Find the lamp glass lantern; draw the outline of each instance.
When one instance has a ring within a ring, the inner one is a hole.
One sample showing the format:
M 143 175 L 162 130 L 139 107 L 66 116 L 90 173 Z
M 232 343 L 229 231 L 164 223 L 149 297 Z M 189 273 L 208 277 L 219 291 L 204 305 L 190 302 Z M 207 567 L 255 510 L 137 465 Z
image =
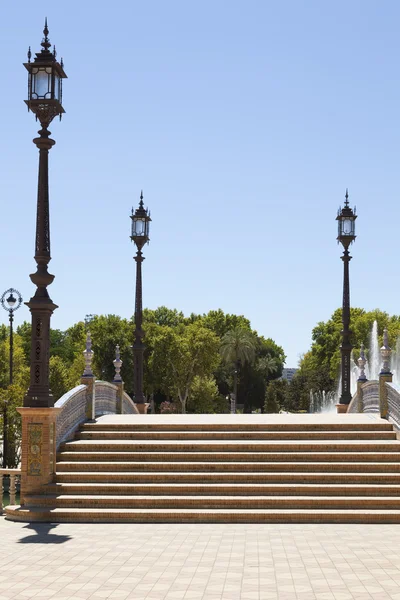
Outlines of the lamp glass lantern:
M 14 298 L 12 291 L 9 296 L 6 300 L 7 303 L 11 310 L 12 309 L 13 309 L 17 301 L 15 297 Z
M 346 202 L 343 208 L 339 209 L 338 214 L 336 219 L 338 222 L 338 234 L 337 239 L 346 249 L 356 239 L 355 228 L 355 221 L 357 217 L 355 207 L 354 210 L 349 207 L 348 199 L 348 195 L 346 192 Z
M 148 209 L 145 209 L 143 203 L 143 195 L 141 195 L 140 203 L 138 207 L 135 212 L 132 211 L 131 217 L 132 221 L 131 228 L 131 238 L 135 243 L 140 250 L 145 244 L 149 242 L 149 232 L 151 219 Z
M 36 54 L 35 60 L 31 63 L 31 50 L 28 51 L 28 62 L 23 64 L 28 72 L 28 97 L 25 101 L 28 107 L 36 116 L 40 121 L 42 116 L 48 122 L 57 115 L 61 116 L 65 111 L 62 105 L 62 80 L 67 77 L 63 67 L 63 61 L 59 62 L 56 59 L 56 55 L 55 48 L 52 53 L 49 49 L 51 45 L 48 38 L 47 20 L 43 31 L 44 37 L 42 43 L 42 50 Z

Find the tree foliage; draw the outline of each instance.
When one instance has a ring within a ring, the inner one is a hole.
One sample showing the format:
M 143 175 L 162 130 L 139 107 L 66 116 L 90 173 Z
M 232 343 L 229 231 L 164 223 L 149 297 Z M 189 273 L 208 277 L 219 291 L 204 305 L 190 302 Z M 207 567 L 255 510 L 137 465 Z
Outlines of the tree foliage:
M 312 344 L 310 349 L 300 360 L 299 370 L 293 379 L 288 391 L 288 404 L 296 410 L 304 410 L 308 409 L 310 390 L 319 390 L 332 391 L 336 389 L 339 377 L 341 356 L 340 351 L 342 323 L 342 309 L 337 309 L 328 321 L 317 323 L 312 332 Z M 361 342 L 365 345 L 367 358 L 369 358 L 370 350 L 370 336 L 374 321 L 377 321 L 379 343 L 380 347 L 383 342 L 383 330 L 387 326 L 389 338 L 389 344 L 394 348 L 400 333 L 400 316 L 396 315 L 391 316 L 387 313 L 378 309 L 367 311 L 361 308 L 351 308 L 351 322 L 350 326 L 351 332 L 350 340 L 353 347 L 354 362 L 359 357 Z
M 265 404 L 264 409 L 266 413 L 279 413 L 281 409 L 285 409 L 285 404 L 287 392 L 288 385 L 287 380 L 281 379 L 269 382 L 266 391 L 265 400 Z
M 150 367 L 156 378 L 160 383 L 164 392 L 171 395 L 176 395 L 179 400 L 182 412 L 186 413 L 186 405 L 195 377 L 203 377 L 214 371 L 219 361 L 219 339 L 213 332 L 197 323 L 193 323 L 183 328 L 173 328 L 160 325 L 154 341 L 154 349 L 150 359 Z

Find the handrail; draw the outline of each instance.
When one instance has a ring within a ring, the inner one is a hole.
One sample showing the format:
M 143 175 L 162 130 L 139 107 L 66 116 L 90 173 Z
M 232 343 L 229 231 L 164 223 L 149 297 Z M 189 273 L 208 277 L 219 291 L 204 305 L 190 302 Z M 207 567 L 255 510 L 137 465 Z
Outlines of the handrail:
M 61 443 L 71 437 L 82 422 L 83 423 L 86 419 L 86 394 L 87 386 L 82 384 L 77 386 L 62 396 L 55 404 L 55 408 L 61 409 L 56 418 L 56 447 L 58 448 Z
M 9 492 L 10 501 L 10 505 L 16 505 L 16 478 L 21 475 L 21 469 L 5 468 L 0 468 L 0 492 L 1 496 L 0 503 L 0 514 L 2 514 L 4 506 L 3 507 L 4 488 L 3 481 L 3 477 L 8 475 L 10 477 Z
M 398 430 L 400 430 L 400 388 L 396 385 L 391 382 L 386 382 L 387 399 L 388 411 L 388 419 L 394 426 Z
M 72 438 L 78 427 L 92 415 L 96 417 L 106 414 L 115 414 L 121 411 L 118 399 L 122 400 L 122 413 L 131 414 L 137 414 L 138 411 L 134 403 L 127 393 L 123 392 L 121 398 L 120 393 L 120 389 L 117 385 L 101 380 L 95 380 L 94 385 L 94 412 L 88 410 L 88 403 L 92 401 L 91 393 L 88 395 L 88 390 L 93 389 L 84 384 L 79 385 L 74 388 L 62 396 L 55 404 L 55 408 L 60 409 L 56 419 L 56 448 L 58 448 L 62 442 Z
M 115 414 L 117 411 L 117 386 L 108 382 L 101 380 L 95 380 L 95 415 L 98 416 L 106 414 Z
M 122 402 L 122 413 L 125 414 L 138 414 L 138 411 L 133 401 L 129 395 L 124 391 L 123 393 Z
M 353 395 L 351 400 L 348 406 L 347 413 L 354 413 L 358 412 L 358 392 L 356 391 L 357 392 Z
M 371 412 L 376 413 L 380 412 L 379 401 L 379 381 L 375 380 L 369 380 L 361 385 L 361 397 L 360 399 L 358 390 L 354 395 L 348 407 L 347 413 L 357 413 L 364 412 L 362 413 Z M 362 410 L 360 410 L 360 405 L 362 406 Z

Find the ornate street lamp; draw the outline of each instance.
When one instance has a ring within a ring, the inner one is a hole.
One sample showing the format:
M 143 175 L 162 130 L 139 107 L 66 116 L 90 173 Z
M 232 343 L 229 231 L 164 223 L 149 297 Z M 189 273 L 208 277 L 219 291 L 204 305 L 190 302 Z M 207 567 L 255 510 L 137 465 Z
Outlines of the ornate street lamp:
M 143 341 L 144 335 L 142 327 L 142 263 L 144 259 L 142 253 L 142 249 L 145 244 L 149 242 L 149 225 L 151 221 L 149 209 L 144 209 L 143 200 L 143 192 L 141 192 L 139 207 L 131 213 L 132 224 L 131 239 L 135 244 L 138 250 L 135 258 L 136 264 L 136 283 L 135 306 L 135 330 L 133 350 L 134 360 L 134 399 L 138 407 L 139 412 L 145 412 L 145 398 L 143 392 L 143 367 L 144 345 Z
M 3 293 L 0 300 L 2 307 L 9 313 L 10 333 L 9 364 L 9 384 L 13 385 L 13 324 L 14 312 L 22 305 L 22 297 L 19 291 L 13 288 L 10 288 Z M 3 408 L 3 468 L 7 468 L 8 464 L 8 424 L 7 405 L 7 401 L 5 401 Z
M 25 101 L 29 110 L 33 112 L 40 123 L 39 137 L 33 140 L 39 151 L 39 163 L 37 209 L 35 255 L 38 270 L 29 276 L 36 287 L 35 295 L 26 303 L 32 314 L 31 352 L 30 359 L 30 385 L 24 400 L 24 407 L 53 407 L 54 401 L 49 385 L 50 318 L 53 312 L 57 307 L 50 298 L 47 289 L 55 277 L 48 272 L 48 264 L 51 259 L 50 252 L 50 230 L 48 168 L 48 152 L 56 142 L 49 137 L 51 132 L 47 128 L 56 115 L 60 117 L 65 112 L 62 103 L 62 80 L 67 77 L 63 68 L 63 60 L 59 63 L 56 59 L 56 51 L 51 52 L 46 18 L 43 32 L 44 37 L 41 43 L 42 49 L 31 62 L 32 53 L 29 47 L 28 62 L 23 64 L 28 72 L 28 97 Z
M 340 405 L 348 405 L 351 400 L 350 380 L 351 374 L 351 368 L 350 363 L 352 346 L 350 342 L 350 296 L 349 273 L 349 263 L 352 257 L 349 254 L 349 245 L 354 242 L 356 237 L 355 232 L 355 220 L 357 217 L 354 211 L 349 207 L 348 194 L 348 190 L 346 190 L 345 199 L 345 206 L 339 209 L 336 220 L 338 221 L 338 235 L 337 240 L 343 245 L 344 251 L 342 258 L 344 266 L 343 295 L 342 316 L 343 330 L 342 328 L 341 361 L 342 383 L 341 395 L 339 402 Z

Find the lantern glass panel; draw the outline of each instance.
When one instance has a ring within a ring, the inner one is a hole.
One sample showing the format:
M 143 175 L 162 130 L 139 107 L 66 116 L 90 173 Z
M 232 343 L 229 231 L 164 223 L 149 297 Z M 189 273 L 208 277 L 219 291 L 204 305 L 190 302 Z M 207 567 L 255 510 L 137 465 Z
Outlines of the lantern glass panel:
M 134 223 L 134 235 L 140 236 L 144 236 L 145 234 L 145 220 L 140 218 L 138 219 L 135 218 Z
M 342 234 L 346 236 L 349 236 L 354 235 L 354 221 L 351 219 L 344 219 L 342 222 Z
M 60 100 L 60 78 L 58 74 L 56 72 L 54 75 L 54 99 L 59 100 Z
M 51 68 L 39 68 L 32 71 L 32 99 L 51 99 Z

